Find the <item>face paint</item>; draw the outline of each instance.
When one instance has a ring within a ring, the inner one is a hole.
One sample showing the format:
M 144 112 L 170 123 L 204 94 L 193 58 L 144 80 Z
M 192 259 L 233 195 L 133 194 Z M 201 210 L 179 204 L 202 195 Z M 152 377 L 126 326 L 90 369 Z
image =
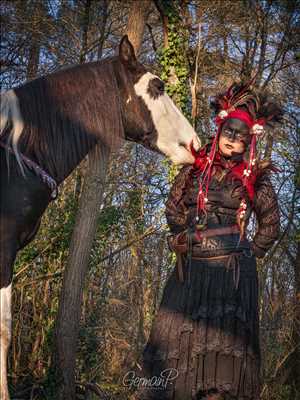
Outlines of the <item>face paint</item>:
M 247 147 L 251 141 L 251 137 L 249 133 L 249 129 L 247 125 L 242 121 L 238 119 L 228 119 L 224 124 L 222 127 L 221 131 L 221 135 L 229 141 L 232 142 L 243 142 Z
M 231 157 L 237 154 L 241 154 L 245 152 L 246 148 L 250 142 L 251 137 L 248 126 L 242 121 L 238 119 L 228 119 L 224 124 L 221 129 L 219 140 L 219 149 L 221 154 L 226 157 Z

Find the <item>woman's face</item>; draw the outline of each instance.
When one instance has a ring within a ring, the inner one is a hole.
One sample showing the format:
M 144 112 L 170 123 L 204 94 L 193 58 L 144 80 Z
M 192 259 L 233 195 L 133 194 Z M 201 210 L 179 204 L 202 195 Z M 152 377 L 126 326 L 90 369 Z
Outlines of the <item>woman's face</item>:
M 241 154 L 245 152 L 246 148 L 250 141 L 250 137 L 249 130 L 248 126 L 242 121 L 238 119 L 229 119 L 222 125 L 219 141 L 219 150 L 222 155 L 226 157 L 230 157 L 237 153 Z

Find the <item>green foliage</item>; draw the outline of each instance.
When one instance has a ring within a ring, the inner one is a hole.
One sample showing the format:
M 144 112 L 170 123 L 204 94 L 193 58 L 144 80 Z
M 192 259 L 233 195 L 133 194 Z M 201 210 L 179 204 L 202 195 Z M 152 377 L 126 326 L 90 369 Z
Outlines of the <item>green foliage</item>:
M 120 220 L 122 216 L 122 210 L 118 207 L 114 206 L 110 206 L 105 208 L 100 212 L 98 219 L 98 233 L 101 235 L 105 235 L 109 233 L 113 227 L 117 225 Z
M 130 173 L 136 180 L 129 190 L 113 169 L 111 180 L 119 189 L 116 203 L 114 185 L 107 186 L 109 204 L 99 213 L 97 233 L 91 253 L 79 341 L 77 367 L 78 381 L 95 382 L 115 399 L 128 399 L 127 393 L 118 394 L 118 378 L 134 360 L 137 349 L 137 328 L 143 316 L 145 333 L 149 333 L 157 291 L 163 288 L 166 276 L 173 270 L 176 258 L 175 254 L 164 250 L 161 257 L 157 257 L 157 235 L 138 244 L 142 251 L 142 274 L 131 261 L 134 257 L 127 248 L 107 263 L 103 258 L 139 233 L 143 232 L 146 224 L 153 223 L 151 204 L 157 204 L 157 216 L 161 211 L 162 198 L 155 191 L 161 189 L 166 181 L 160 179 L 157 187 L 145 187 L 135 172 Z M 280 72 L 279 79 L 272 79 L 272 90 L 280 94 L 283 103 L 290 102 L 288 98 L 295 98 L 297 70 L 294 61 L 300 58 L 295 45 L 297 13 L 290 17 L 287 13 L 295 4 L 289 0 L 262 3 L 259 9 L 247 9 L 249 2 L 245 2 L 242 12 L 239 2 L 230 2 L 230 7 L 220 0 L 212 7 L 210 2 L 158 0 L 167 16 L 168 47 L 159 49 L 158 56 L 162 78 L 166 83 L 167 92 L 189 119 L 189 71 L 186 54 L 195 57 L 197 22 L 201 24 L 201 41 L 204 45 L 200 52 L 201 67 L 198 72 L 200 85 L 196 89 L 197 100 L 201 108 L 201 130 L 205 132 L 209 119 L 209 112 L 205 105 L 207 97 L 237 75 L 243 63 L 257 65 L 264 40 L 255 41 L 255 35 L 263 36 L 266 29 L 267 56 L 263 64 L 264 76 L 268 76 L 271 68 Z M 63 270 L 67 257 L 78 204 L 74 195 L 74 176 L 62 185 L 59 198 L 48 207 L 36 239 L 19 253 L 15 269 L 17 276 L 14 283 L 13 320 L 13 342 L 10 360 L 10 385 L 13 398 L 20 398 L 12 393 L 37 385 L 43 386 L 42 399 L 55 399 L 57 383 L 55 372 L 49 367 L 53 346 L 54 322 L 56 317 Z M 299 153 L 297 148 L 299 131 L 286 125 L 284 135 L 275 141 L 274 148 L 279 166 L 286 172 L 278 174 L 277 186 L 282 213 L 282 233 L 290 223 L 288 236 L 279 243 L 275 256 L 258 262 L 261 291 L 263 341 L 262 345 L 265 393 L 261 400 L 297 399 L 291 386 L 280 384 L 274 376 L 276 367 L 289 351 L 293 312 L 288 297 L 293 289 L 294 268 L 286 254 L 295 254 L 294 238 L 300 240 L 298 219 L 293 223 L 287 222 L 292 208 L 292 195 L 295 185 L 300 186 Z M 85 3 L 57 0 L 57 7 L 50 7 L 50 2 L 20 1 L 4 3 L 3 35 L 8 47 L 3 54 L 5 70 L 1 81 L 4 88 L 16 87 L 25 80 L 33 47 L 32 33 L 37 31 L 43 52 L 38 69 L 39 74 L 53 71 L 61 66 L 78 62 L 78 49 Z M 109 55 L 120 38 L 120 33 L 127 21 L 128 9 L 124 2 L 110 2 L 107 18 L 109 30 L 101 32 L 104 22 L 99 25 L 99 18 L 105 13 L 104 7 L 100 10 L 96 3 L 91 9 L 87 59 L 95 61 L 100 53 L 95 45 L 103 33 L 105 54 Z M 280 291 L 275 285 L 274 289 L 282 304 L 275 316 L 269 311 L 271 279 L 280 283 Z M 166 159 L 162 162 L 168 174 L 168 184 L 172 183 L 179 169 Z M 143 50 L 149 67 L 156 69 L 152 47 L 145 41 Z M 44 8 L 45 2 L 48 15 L 41 9 L 44 22 L 37 26 L 30 12 L 40 6 Z M 153 18 L 151 24 L 156 45 L 160 39 L 161 20 Z M 128 166 L 127 171 L 137 171 L 128 154 L 116 161 Z M 283 320 L 284 338 L 278 335 L 278 317 Z M 293 101 L 289 113 L 294 115 L 299 109 L 297 101 Z M 137 295 L 139 289 L 144 293 L 143 303 Z M 186 12 L 184 22 L 179 15 L 184 7 Z M 245 54 L 239 54 L 235 46 L 245 49 Z M 249 29 L 245 35 L 245 27 L 254 26 L 259 30 Z M 151 191 L 149 204 L 146 190 Z M 32 392 L 30 397 L 37 399 L 37 394 Z M 160 224 L 161 219 L 155 219 L 154 224 Z M 264 154 L 265 142 L 260 149 Z M 110 304 L 110 299 L 117 299 L 115 303 Z M 270 13 L 265 12 L 271 5 Z
M 128 199 L 128 203 L 126 207 L 126 216 L 127 220 L 133 222 L 135 229 L 137 233 L 142 233 L 144 229 L 143 206 L 143 200 L 144 196 L 142 187 L 139 187 L 127 192 Z
M 188 106 L 189 95 L 188 86 L 188 79 L 189 73 L 186 58 L 186 50 L 188 43 L 188 33 L 182 24 L 176 5 L 170 2 L 165 2 L 165 13 L 168 18 L 168 46 L 160 49 L 158 52 L 159 62 L 162 67 L 161 77 L 166 83 L 166 89 L 169 95 L 187 117 L 189 113 Z M 168 168 L 168 180 L 171 185 L 180 169 L 168 160 L 164 160 L 163 164 Z
M 188 114 L 188 98 L 189 96 L 187 83 L 189 72 L 187 67 L 186 54 L 187 42 L 188 38 L 186 30 L 182 25 L 177 11 L 175 7 L 168 7 L 167 11 L 168 21 L 168 46 L 160 49 L 158 53 L 159 62 L 162 67 L 161 77 L 166 83 L 166 89 L 169 94 L 177 105 L 182 110 L 184 114 Z
M 42 223 L 35 240 L 27 246 L 19 253 L 15 266 L 17 272 L 27 264 L 32 263 L 39 258 L 41 267 L 44 272 L 49 272 L 49 267 L 52 261 L 65 257 L 68 251 L 78 205 L 72 193 L 66 192 L 63 196 L 59 197 L 55 202 L 51 203 L 43 217 L 43 223 Z M 44 258 L 48 262 L 43 262 Z
M 54 368 L 50 367 L 47 372 L 45 379 L 43 382 L 43 386 L 44 392 L 46 396 L 47 400 L 55 400 L 57 396 L 57 383 L 56 376 Z

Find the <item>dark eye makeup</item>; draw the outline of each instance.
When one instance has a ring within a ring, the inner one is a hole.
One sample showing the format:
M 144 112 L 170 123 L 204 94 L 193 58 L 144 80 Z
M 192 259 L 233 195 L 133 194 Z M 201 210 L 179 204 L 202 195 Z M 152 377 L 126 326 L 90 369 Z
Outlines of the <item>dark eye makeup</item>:
M 226 137 L 232 138 L 233 136 L 236 140 L 240 140 L 241 141 L 246 139 L 248 135 L 248 132 L 244 131 L 241 131 L 239 132 L 235 130 L 229 128 L 225 128 L 227 129 L 222 130 L 222 135 Z
M 242 121 L 237 119 L 228 119 L 224 124 L 222 128 L 221 135 L 231 140 L 241 141 L 247 143 L 249 142 L 249 129 L 246 124 Z

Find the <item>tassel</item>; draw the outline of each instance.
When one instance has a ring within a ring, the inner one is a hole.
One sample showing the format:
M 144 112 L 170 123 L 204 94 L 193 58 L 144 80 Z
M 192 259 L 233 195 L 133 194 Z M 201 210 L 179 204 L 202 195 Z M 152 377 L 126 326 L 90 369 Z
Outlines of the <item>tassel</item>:
M 205 212 L 206 203 L 208 200 L 208 190 L 211 178 L 212 172 L 212 168 L 216 153 L 217 145 L 220 132 L 220 126 L 212 144 L 211 149 L 207 158 L 207 161 L 204 168 L 202 173 L 198 180 L 199 185 L 199 189 L 197 199 L 197 212 L 196 214 L 199 218 L 199 211 Z
M 176 265 L 177 273 L 177 277 L 179 281 L 179 282 L 183 283 L 184 282 L 183 271 L 182 258 L 182 254 L 178 252 L 176 252 L 176 257 L 177 261 Z
M 187 243 L 188 247 L 187 252 L 187 267 L 188 283 L 188 287 L 190 287 L 191 283 L 191 277 L 192 259 L 192 235 L 191 231 L 188 231 L 187 236 Z

